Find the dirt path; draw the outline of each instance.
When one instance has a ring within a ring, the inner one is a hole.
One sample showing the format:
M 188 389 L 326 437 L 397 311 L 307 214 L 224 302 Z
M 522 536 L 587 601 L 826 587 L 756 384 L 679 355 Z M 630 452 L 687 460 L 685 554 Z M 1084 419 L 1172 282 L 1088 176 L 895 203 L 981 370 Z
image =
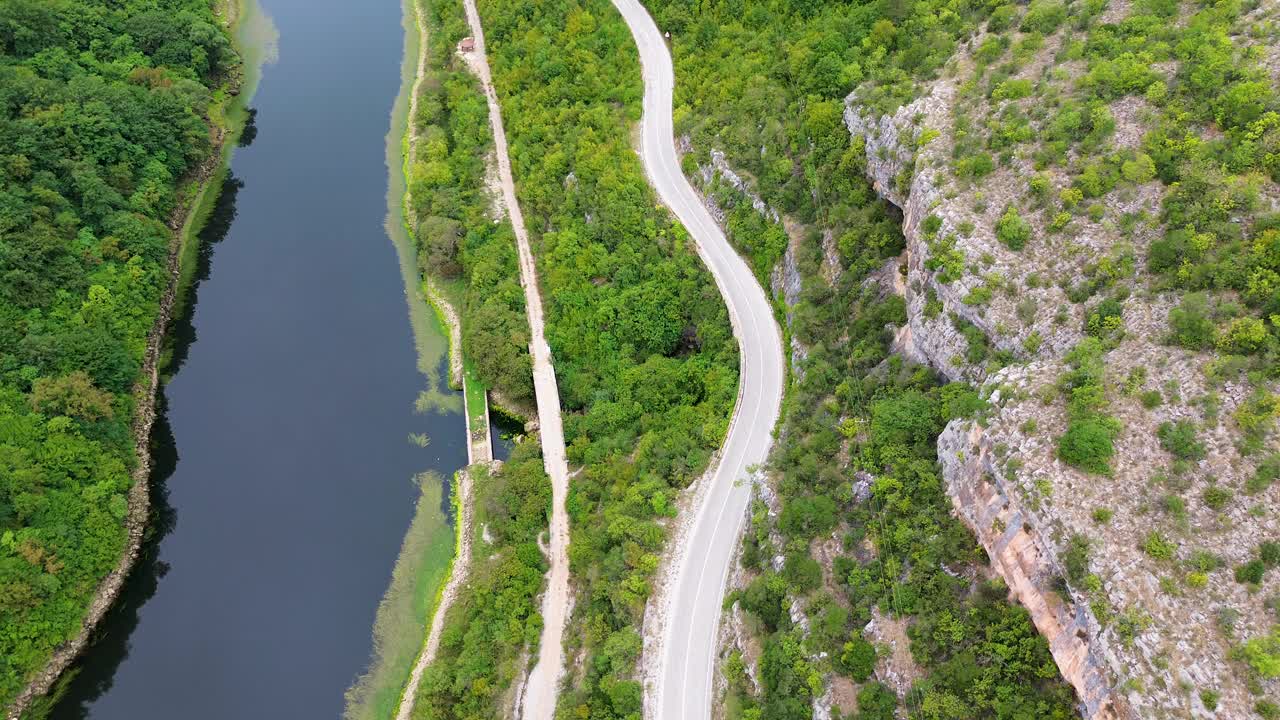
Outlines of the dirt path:
M 492 82 L 486 54 L 483 30 L 474 0 L 465 0 L 466 15 L 474 38 L 475 50 L 466 54 L 468 63 L 480 80 L 488 103 L 502 193 L 517 240 L 520 270 L 531 334 L 530 349 L 544 467 L 551 481 L 553 494 L 549 549 L 550 568 L 541 611 L 544 624 L 537 661 L 529 675 L 520 713 L 522 720 L 551 720 L 555 712 L 557 690 L 563 669 L 562 637 L 569 610 L 568 565 L 569 526 L 565 504 L 568 487 L 568 474 L 557 385 L 550 350 L 544 336 L 543 306 L 540 297 L 535 263 L 515 191 L 500 107 Z

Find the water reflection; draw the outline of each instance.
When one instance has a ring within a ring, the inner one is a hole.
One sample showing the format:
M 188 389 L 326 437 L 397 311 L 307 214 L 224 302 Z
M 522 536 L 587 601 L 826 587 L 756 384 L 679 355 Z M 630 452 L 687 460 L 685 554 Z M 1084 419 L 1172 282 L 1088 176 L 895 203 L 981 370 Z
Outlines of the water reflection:
M 116 603 L 99 624 L 91 645 L 67 674 L 53 694 L 59 700 L 48 716 L 52 720 L 86 720 L 91 704 L 110 690 L 117 670 L 129 654 L 131 635 L 139 623 L 143 606 L 155 595 L 161 581 L 169 571 L 169 564 L 160 559 L 160 542 L 176 528 L 177 514 L 170 502 L 167 481 L 173 475 L 179 459 L 178 450 L 168 419 L 168 401 L 163 386 L 157 394 L 157 415 L 152 430 L 150 446 L 152 468 L 149 480 L 151 501 L 149 523 L 139 557 Z M 214 249 L 226 236 L 236 216 L 236 200 L 244 183 L 229 170 L 207 223 L 198 235 L 199 246 L 196 269 L 182 306 L 183 312 L 172 320 L 166 342 L 171 356 L 165 374 L 170 377 L 180 369 L 196 339 L 193 317 L 200 283 L 209 278 Z
M 48 717 L 52 720 L 84 720 L 89 717 L 91 703 L 111 690 L 117 669 L 129 655 L 131 635 L 139 623 L 143 606 L 155 595 L 161 581 L 169 571 L 168 564 L 159 559 L 160 542 L 176 528 L 176 513 L 169 501 L 167 482 L 177 465 L 178 453 L 167 417 L 167 401 L 162 390 L 157 397 L 157 415 L 152 431 L 150 451 L 152 455 L 150 522 L 137 563 L 125 583 L 120 597 L 99 626 L 92 644 L 68 674 L 55 694 L 61 696 Z
M 166 377 L 172 377 L 180 369 L 197 337 L 195 326 L 193 322 L 200 284 L 209 278 L 215 246 L 225 238 L 236 216 L 236 198 L 245 184 L 228 170 L 219 195 L 205 226 L 198 235 L 198 246 L 195 271 L 181 307 L 181 314 L 172 319 L 166 343 L 169 354 L 169 360 L 164 369 Z M 246 134 L 252 125 L 253 113 L 252 109 Z

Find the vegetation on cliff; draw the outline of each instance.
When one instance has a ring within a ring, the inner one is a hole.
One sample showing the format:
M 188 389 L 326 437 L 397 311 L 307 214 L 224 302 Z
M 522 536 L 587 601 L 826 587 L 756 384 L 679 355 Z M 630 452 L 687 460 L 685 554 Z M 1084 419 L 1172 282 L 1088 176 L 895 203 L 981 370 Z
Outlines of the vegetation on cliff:
M 11 0 L 0 5 L 0 704 L 9 702 L 61 643 L 76 635 L 99 582 L 118 563 L 126 541 L 124 524 L 137 449 L 131 429 L 144 354 L 168 278 L 167 262 L 184 197 L 183 178 L 214 152 L 208 111 L 223 97 L 219 84 L 239 61 L 221 24 L 205 0 L 110 2 L 102 0 Z

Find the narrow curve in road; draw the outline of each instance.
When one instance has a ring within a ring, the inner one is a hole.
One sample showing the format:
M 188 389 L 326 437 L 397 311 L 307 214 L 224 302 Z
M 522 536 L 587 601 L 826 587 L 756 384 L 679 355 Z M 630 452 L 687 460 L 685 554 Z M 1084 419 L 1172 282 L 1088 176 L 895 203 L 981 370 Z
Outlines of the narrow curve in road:
M 569 524 L 565 505 L 568 488 L 568 474 L 558 390 L 549 346 L 545 340 L 543 314 L 535 263 L 515 191 L 500 105 L 491 79 L 483 30 L 475 0 L 465 0 L 464 7 L 475 45 L 468 62 L 480 79 L 487 101 L 503 196 L 517 241 L 520 270 L 530 328 L 530 351 L 544 467 L 552 485 L 552 506 L 547 584 L 542 603 L 543 627 L 537 661 L 529 674 L 520 715 L 523 720 L 552 720 L 555 713 L 556 697 L 563 666 L 563 633 L 569 606 L 568 567 Z
M 743 482 L 750 466 L 762 464 L 767 457 L 783 393 L 784 375 L 781 335 L 768 298 L 745 262 L 740 258 L 684 176 L 674 142 L 672 103 L 674 80 L 672 61 L 662 34 L 639 0 L 612 0 L 631 30 L 639 51 L 644 81 L 641 157 L 650 180 L 661 199 L 691 234 L 727 305 L 740 347 L 740 392 L 718 466 L 713 471 L 682 548 L 673 548 L 679 561 L 661 618 L 656 676 L 646 679 L 658 686 L 646 696 L 645 716 L 663 720 L 701 720 L 710 718 L 717 633 L 728 572 L 750 500 L 750 482 Z

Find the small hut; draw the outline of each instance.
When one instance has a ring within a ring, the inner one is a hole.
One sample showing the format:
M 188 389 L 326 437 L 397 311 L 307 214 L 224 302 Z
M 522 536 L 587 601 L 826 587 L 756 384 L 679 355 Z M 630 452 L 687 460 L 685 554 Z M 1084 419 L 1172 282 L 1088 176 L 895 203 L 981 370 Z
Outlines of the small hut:
M 475 41 L 473 37 L 464 37 L 459 44 L 459 48 L 461 52 L 468 53 L 474 51 L 475 47 Z

